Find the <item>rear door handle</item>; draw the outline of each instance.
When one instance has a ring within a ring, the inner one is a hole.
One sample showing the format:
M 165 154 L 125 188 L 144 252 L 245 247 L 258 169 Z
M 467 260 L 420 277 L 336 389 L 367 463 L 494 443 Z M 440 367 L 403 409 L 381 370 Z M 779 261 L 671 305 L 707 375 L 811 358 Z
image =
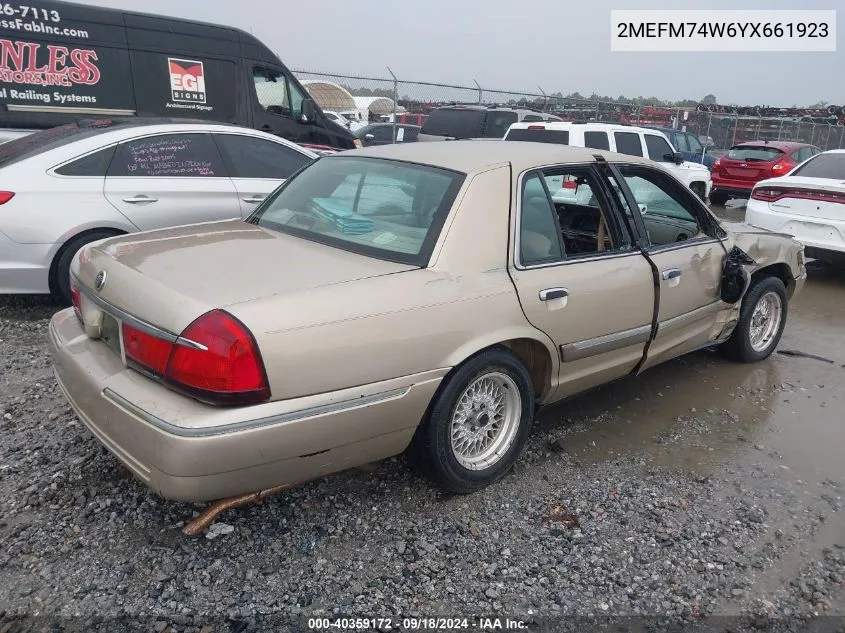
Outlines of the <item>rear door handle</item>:
M 123 202 L 132 204 L 143 203 L 148 203 L 157 202 L 159 198 L 150 197 L 143 194 L 139 194 L 135 196 L 130 198 L 122 198 Z
M 254 204 L 259 203 L 265 199 L 265 196 L 261 195 L 252 195 L 254 196 L 250 196 L 243 198 L 244 203 L 245 202 Z
M 682 271 L 676 267 L 671 269 L 667 269 L 662 272 L 662 276 L 663 280 L 669 280 L 681 277 Z
M 568 297 L 568 290 L 564 288 L 550 288 L 539 291 L 539 299 L 542 301 L 548 301 Z

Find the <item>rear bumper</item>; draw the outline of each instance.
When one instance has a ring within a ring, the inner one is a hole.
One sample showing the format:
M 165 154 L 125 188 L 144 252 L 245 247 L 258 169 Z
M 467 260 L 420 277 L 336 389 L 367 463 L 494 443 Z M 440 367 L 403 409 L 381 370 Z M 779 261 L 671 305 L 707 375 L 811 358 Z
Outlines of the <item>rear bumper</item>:
M 304 481 L 399 454 L 407 447 L 447 369 L 443 369 L 324 394 L 239 408 L 221 408 L 205 405 L 175 393 L 124 366 L 120 358 L 103 343 L 86 337 L 72 308 L 57 313 L 50 322 L 49 339 L 58 384 L 83 423 L 138 479 L 166 498 L 189 501 L 209 501 L 280 485 Z
M 750 182 L 719 178 L 720 179 L 712 178 L 712 192 L 717 192 L 740 198 L 749 198 L 756 182 Z
M 805 254 L 809 257 L 816 257 L 830 253 L 836 253 L 845 255 L 845 221 L 836 220 L 772 211 L 769 207 L 768 203 L 755 200 L 750 200 L 746 208 L 746 223 L 755 227 L 791 235 L 805 245 Z
M 0 294 L 31 294 L 49 293 L 49 274 L 54 244 L 19 244 L 0 232 Z

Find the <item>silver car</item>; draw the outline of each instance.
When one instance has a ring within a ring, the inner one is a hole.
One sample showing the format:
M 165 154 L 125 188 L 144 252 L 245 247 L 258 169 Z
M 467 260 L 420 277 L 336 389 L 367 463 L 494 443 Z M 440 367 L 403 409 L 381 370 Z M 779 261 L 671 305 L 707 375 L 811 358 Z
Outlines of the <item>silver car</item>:
M 74 254 L 84 245 L 106 237 L 172 226 L 250 216 L 257 204 L 288 177 L 318 156 L 313 152 L 281 138 L 255 130 L 220 124 L 174 123 L 162 119 L 118 121 L 104 120 L 82 121 L 33 134 L 0 144 L 0 294 L 23 293 L 50 293 L 70 304 L 69 267 Z

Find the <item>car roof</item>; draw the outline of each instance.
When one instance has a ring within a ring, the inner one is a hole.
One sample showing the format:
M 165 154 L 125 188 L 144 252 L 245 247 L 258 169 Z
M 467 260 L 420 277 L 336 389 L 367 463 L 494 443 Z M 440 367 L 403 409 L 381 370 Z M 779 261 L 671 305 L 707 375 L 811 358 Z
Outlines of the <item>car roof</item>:
M 395 144 L 364 148 L 342 153 L 337 156 L 360 156 L 395 160 L 435 166 L 466 173 L 476 172 L 490 167 L 509 163 L 519 172 L 546 165 L 595 162 L 595 155 L 602 155 L 610 162 L 654 164 L 650 160 L 639 157 L 592 149 L 557 144 L 498 140 L 483 143 L 477 140 L 459 140 L 422 143 Z
M 771 147 L 782 150 L 791 150 L 804 147 L 814 147 L 810 144 L 801 142 L 783 141 L 770 141 L 760 140 L 758 141 L 748 141 L 734 144 L 733 147 L 755 147 L 764 146 Z
M 541 122 L 537 121 L 533 122 L 520 121 L 511 125 L 510 128 L 515 129 L 526 129 L 530 126 L 544 125 L 545 129 L 556 130 L 569 130 L 578 126 L 596 128 L 600 130 L 611 131 L 644 132 L 652 133 L 659 130 L 655 128 L 633 126 L 625 124 L 614 123 L 584 122 L 547 121 Z

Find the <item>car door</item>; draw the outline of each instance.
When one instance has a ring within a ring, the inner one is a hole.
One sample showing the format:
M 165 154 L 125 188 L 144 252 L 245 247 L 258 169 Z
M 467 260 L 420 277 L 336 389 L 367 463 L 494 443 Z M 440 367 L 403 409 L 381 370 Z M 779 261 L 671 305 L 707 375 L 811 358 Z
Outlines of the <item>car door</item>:
M 512 278 L 527 320 L 551 338 L 560 354 L 561 369 L 551 400 L 567 396 L 630 373 L 641 361 L 652 327 L 654 312 L 654 282 L 650 265 L 645 257 L 632 246 L 630 228 L 611 203 L 603 177 L 591 166 L 572 166 L 568 165 L 528 172 L 519 179 L 514 198 L 518 203 L 514 226 Z M 560 182 L 575 182 L 577 190 L 557 204 L 553 203 L 549 187 L 561 188 Z
M 105 180 L 104 193 L 109 202 L 142 231 L 177 225 L 242 217 L 235 187 L 227 175 L 221 158 L 210 134 L 198 132 L 175 132 L 138 137 L 119 143 Z
M 689 161 L 700 162 L 700 156 L 695 156 L 692 152 L 687 134 L 679 132 L 673 134 L 670 139 L 675 148 L 684 156 L 685 160 Z
M 716 223 L 693 194 L 663 170 L 645 165 L 619 165 L 618 178 L 624 182 L 629 207 L 640 208 L 642 222 L 637 222 L 647 238 L 649 258 L 656 268 L 659 283 L 657 329 L 647 351 L 647 358 L 641 369 L 704 346 L 718 336 L 731 307 L 720 300 L 720 286 L 726 252 L 716 233 Z
M 262 200 L 294 173 L 314 159 L 302 152 L 281 142 L 246 134 L 224 133 L 215 133 L 213 136 L 223 158 L 225 166 L 237 193 L 241 216 L 247 218 Z

